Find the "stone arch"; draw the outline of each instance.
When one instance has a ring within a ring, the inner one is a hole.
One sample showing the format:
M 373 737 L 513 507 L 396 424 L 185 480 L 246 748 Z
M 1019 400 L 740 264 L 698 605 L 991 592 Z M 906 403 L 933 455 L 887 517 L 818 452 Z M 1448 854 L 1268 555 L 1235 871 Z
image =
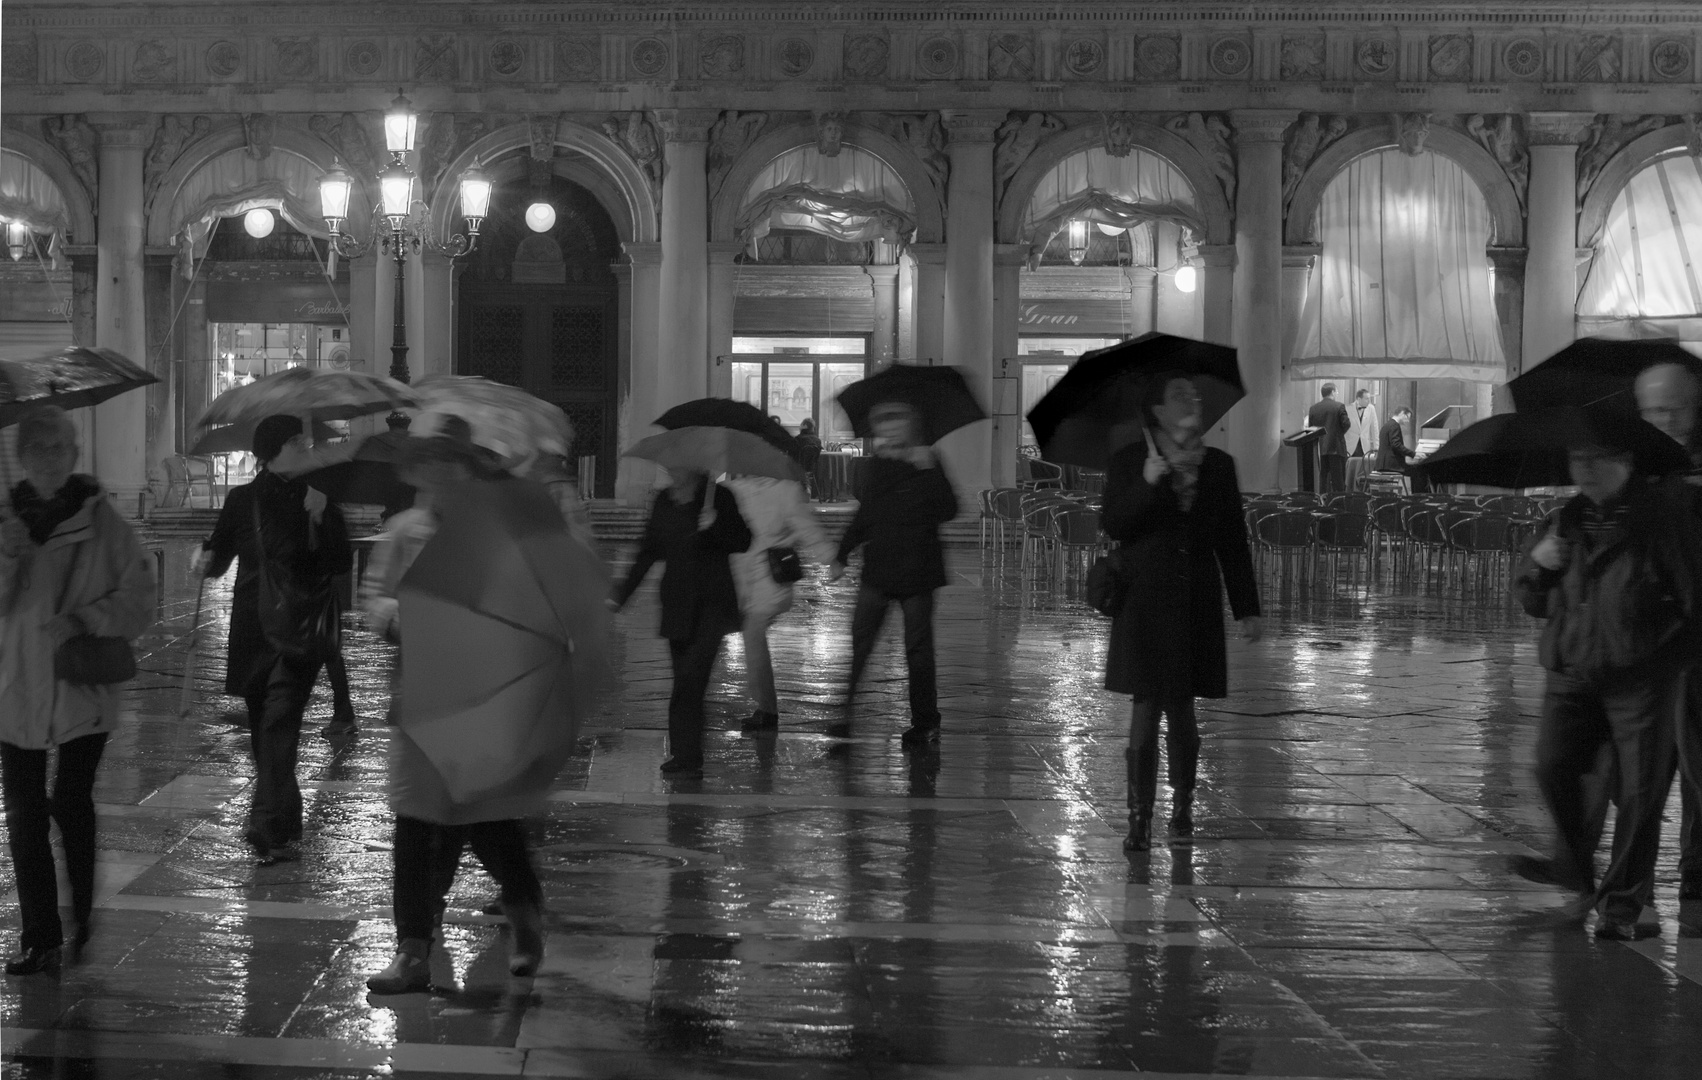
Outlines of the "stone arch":
M 593 162 L 596 168 L 586 168 L 575 161 L 557 162 L 556 174 L 590 189 L 608 214 L 623 242 L 649 243 L 659 241 L 659 204 L 648 177 L 622 148 L 601 132 L 564 118 L 558 125 L 554 144 Z M 464 149 L 446 168 L 436 191 L 432 192 L 429 203 L 431 226 L 439 237 L 448 232 L 458 211 L 459 189 L 448 181 L 478 161 L 491 162 L 514 150 L 531 148 L 531 128 L 523 121 L 491 132 Z
M 712 198 L 710 240 L 721 242 L 737 241 L 736 224 L 744 194 L 759 171 L 778 156 L 798 147 L 814 144 L 818 136 L 813 123 L 798 121 L 780 125 L 764 133 L 741 154 Z M 843 125 L 842 142 L 874 155 L 891 167 L 905 184 L 915 205 L 918 243 L 938 243 L 944 240 L 944 214 L 942 196 L 926 167 L 909 150 L 893 138 L 869 126 L 847 119 Z
M 1678 123 L 1648 133 L 1623 146 L 1605 165 L 1583 200 L 1578 218 L 1577 241 L 1579 247 L 1593 247 L 1599 240 L 1614 202 L 1633 177 L 1657 161 L 1687 148 L 1690 136 L 1686 124 Z
M 62 154 L 41 138 L 7 124 L 0 132 L 0 146 L 19 154 L 38 167 L 52 179 L 66 203 L 71 233 L 65 242 L 77 244 L 92 244 L 96 243 L 95 209 L 88 193 Z
M 1132 145 L 1162 157 L 1178 170 L 1191 185 L 1205 226 L 1205 235 L 1199 239 L 1206 244 L 1229 244 L 1234 242 L 1233 215 L 1216 174 L 1195 149 L 1174 132 L 1140 120 L 1131 121 Z M 1078 152 L 1104 145 L 1104 123 L 1094 122 L 1060 132 L 1042 141 L 1024 164 L 1013 175 L 1002 197 L 997 216 L 997 236 L 1000 243 L 1019 243 L 1023 218 L 1041 180 L 1060 162 Z
M 1464 133 L 1442 126 L 1430 127 L 1424 149 L 1443 155 L 1458 164 L 1476 183 L 1485 200 L 1491 219 L 1490 245 L 1500 247 L 1522 247 L 1524 243 L 1524 216 L 1518 195 L 1499 162 L 1482 145 Z M 1316 243 L 1316 218 L 1326 188 L 1354 159 L 1399 145 L 1394 127 L 1385 121 L 1347 134 L 1324 149 L 1310 165 L 1295 190 L 1284 223 L 1284 244 L 1298 247 Z
M 166 173 L 152 201 L 147 207 L 147 243 L 151 246 L 170 246 L 183 222 L 168 220 L 168 210 L 185 184 L 201 168 L 219 155 L 247 145 L 241 124 L 216 129 L 200 140 L 186 146 Z M 284 151 L 302 158 L 328 172 L 340 162 L 336 151 L 312 132 L 279 122 L 273 136 L 273 152 Z M 355 187 L 350 200 L 351 207 L 372 207 L 376 198 L 376 180 L 351 172 Z M 366 213 L 357 215 L 352 212 L 345 230 L 362 237 L 369 227 Z M 328 235 L 322 227 L 313 233 L 322 237 Z

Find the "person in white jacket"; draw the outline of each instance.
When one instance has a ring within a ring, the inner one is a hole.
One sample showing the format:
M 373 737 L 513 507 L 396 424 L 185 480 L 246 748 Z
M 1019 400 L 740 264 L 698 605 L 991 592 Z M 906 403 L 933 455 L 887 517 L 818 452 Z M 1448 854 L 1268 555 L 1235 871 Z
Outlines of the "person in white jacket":
M 1346 489 L 1351 492 L 1363 489 L 1375 461 L 1380 430 L 1380 417 L 1369 390 L 1361 388 L 1347 408 L 1349 426 L 1345 437 L 1348 455 L 1346 465 Z
M 746 551 L 731 556 L 731 567 L 740 602 L 748 690 L 756 709 L 742 725 L 744 732 L 776 731 L 779 719 L 777 695 L 766 633 L 777 618 L 793 606 L 793 585 L 775 580 L 770 550 L 790 548 L 824 566 L 832 561 L 835 551 L 810 508 L 803 486 L 796 481 L 762 477 L 729 477 L 723 484 L 733 493 L 754 538 Z

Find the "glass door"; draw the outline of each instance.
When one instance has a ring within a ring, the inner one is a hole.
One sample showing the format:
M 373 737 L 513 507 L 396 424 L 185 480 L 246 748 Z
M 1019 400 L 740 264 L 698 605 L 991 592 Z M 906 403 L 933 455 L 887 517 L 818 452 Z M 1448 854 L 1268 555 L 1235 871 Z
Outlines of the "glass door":
M 773 360 L 747 354 L 732 359 L 731 397 L 761 409 L 765 414 L 776 418 L 789 432 L 796 434 L 805 419 L 811 420 L 825 449 L 834 449 L 837 444 L 857 442 L 848 418 L 834 399 L 847 386 L 867 376 L 866 359 L 838 354 L 830 360 L 801 359 L 795 355 Z

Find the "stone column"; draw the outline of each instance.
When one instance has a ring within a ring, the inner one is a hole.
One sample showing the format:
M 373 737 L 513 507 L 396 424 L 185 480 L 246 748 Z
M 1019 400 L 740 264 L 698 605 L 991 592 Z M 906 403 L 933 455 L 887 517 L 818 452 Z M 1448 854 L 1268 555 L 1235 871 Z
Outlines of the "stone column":
M 1577 283 L 1576 207 L 1577 149 L 1595 116 L 1587 113 L 1536 112 L 1526 115 L 1530 158 L 1526 227 L 1527 258 L 1525 263 L 1521 370 L 1529 370 L 1575 339 Z
M 414 379 L 431 374 L 453 374 L 457 341 L 458 298 L 455 283 L 455 268 L 452 260 L 434 253 L 424 252 L 411 260 L 408 269 L 410 286 L 418 282 L 417 288 L 410 288 L 409 313 L 410 370 Z
M 922 362 L 945 363 L 945 341 L 944 326 L 946 266 L 946 244 L 913 244 L 910 249 L 915 265 L 916 288 L 912 305 L 913 317 L 913 359 Z
M 1289 111 L 1245 110 L 1232 113 L 1237 148 L 1236 255 L 1232 324 L 1246 396 L 1229 414 L 1225 428 L 1228 448 L 1236 460 L 1243 490 L 1261 490 L 1277 486 L 1281 435 L 1280 392 L 1283 373 L 1282 336 L 1282 159 L 1284 134 L 1298 115 Z M 1206 335 L 1213 336 L 1212 311 L 1206 311 Z
M 864 271 L 871 279 L 873 295 L 873 330 L 871 335 L 870 360 L 871 371 L 881 370 L 891 365 L 898 355 L 899 269 L 897 264 L 864 266 Z
M 1180 241 L 1180 226 L 1166 222 L 1155 222 L 1154 256 L 1156 275 L 1154 305 L 1154 328 L 1160 332 L 1199 339 L 1198 294 L 1198 268 L 1196 268 L 1196 292 L 1184 293 L 1176 287 L 1175 271 L 1181 264 Z
M 721 241 L 707 244 L 708 274 L 708 320 L 709 396 L 726 397 L 731 395 L 731 365 L 722 358 L 731 353 L 737 297 L 737 265 L 734 261 L 744 247 L 736 242 Z
M 173 320 L 186 293 L 176 287 L 180 280 L 173 270 L 175 248 L 148 247 L 144 252 L 144 302 L 148 341 L 145 358 L 137 357 L 160 381 L 140 391 L 144 398 L 147 418 L 146 435 L 146 458 L 151 468 L 164 458 L 188 448 L 178 446 L 175 400 L 181 368 L 175 362 L 175 342 L 182 332 L 182 320 Z M 156 470 L 163 482 L 163 466 Z
M 1131 267 L 1126 272 L 1130 289 L 1127 322 L 1131 338 L 1156 330 L 1157 306 L 1157 275 L 1153 269 L 1142 267 Z
M 213 398 L 214 368 L 209 348 L 205 277 L 199 275 L 192 284 L 173 273 L 174 295 L 185 301 L 172 346 L 172 356 L 176 365 L 176 438 L 179 446 L 191 446 L 198 430 L 195 424 Z
M 944 350 L 946 363 L 958 366 L 975 395 L 990 409 L 996 364 L 992 319 L 994 292 L 994 206 L 993 139 L 995 130 L 1008 114 L 1002 110 L 967 110 L 946 115 L 951 166 L 947 195 L 946 260 Z M 988 431 L 973 424 L 943 439 L 940 447 L 962 498 L 969 501 L 979 489 L 992 486 L 995 450 Z
M 393 320 L 395 289 L 393 257 L 376 247 L 368 257 L 371 261 L 373 308 L 372 339 L 369 361 L 369 372 L 388 376 L 392 359 L 391 349 L 394 341 Z
M 348 319 L 350 343 L 350 359 L 364 362 L 363 370 L 369 373 L 384 374 L 388 359 L 388 319 L 384 320 L 386 335 L 382 350 L 376 336 L 379 320 L 376 313 L 377 293 L 377 256 L 370 252 L 360 258 L 348 261 L 348 269 L 350 290 Z M 384 357 L 382 362 L 375 358 Z
M 1518 375 L 1521 369 L 1522 351 L 1526 249 L 1509 247 L 1490 247 L 1488 251 L 1494 275 L 1494 295 L 1505 358 L 1505 379 L 1510 380 Z
M 664 375 L 660 358 L 661 327 L 660 286 L 662 256 L 660 243 L 624 242 L 630 273 L 630 304 L 622 306 L 630 323 L 628 392 L 622 403 L 618 451 L 657 431 L 652 421 L 664 411 L 659 405 Z M 656 477 L 655 467 L 636 459 L 621 457 L 618 466 L 616 496 L 625 506 L 645 506 Z
M 88 119 L 100 132 L 95 346 L 114 349 L 143 367 L 149 364 L 145 317 L 144 282 L 144 249 L 146 225 L 143 204 L 143 160 L 149 141 L 149 118 L 139 114 L 91 114 Z M 91 454 L 95 473 L 117 499 L 117 507 L 128 516 L 137 512 L 137 495 L 146 489 L 149 467 L 147 394 L 130 392 L 95 407 Z
M 1309 396 L 1302 384 L 1287 376 L 1295 357 L 1299 324 L 1307 299 L 1310 276 L 1320 251 L 1316 245 L 1288 246 L 1283 249 L 1282 276 L 1282 358 L 1285 376 L 1282 380 L 1280 421 L 1283 434 L 1287 435 L 1304 426 L 1306 411 L 1310 404 Z M 1278 483 L 1286 489 L 1296 489 L 1299 484 L 1298 461 L 1293 450 L 1284 447 L 1279 453 Z M 1386 409 L 1386 403 L 1379 402 L 1379 409 Z
M 992 418 L 990 487 L 1014 487 L 1016 483 L 1016 459 L 1022 431 L 1021 366 L 1018 361 L 1021 302 L 1021 272 L 1028 246 L 1020 244 L 995 244 L 993 250 L 993 285 L 990 383 L 986 406 Z M 1008 400 L 1001 401 L 1000 379 L 1015 379 L 1014 384 L 1004 384 Z
M 1193 297 L 1194 314 L 1190 336 L 1221 344 L 1231 344 L 1233 340 L 1234 283 L 1237 264 L 1237 248 L 1233 245 L 1202 245 L 1197 249 L 1196 285 Z
M 709 383 L 708 268 L 707 254 L 708 196 L 706 165 L 706 132 L 719 114 L 712 110 L 670 109 L 658 113 L 665 141 L 665 175 L 662 194 L 660 304 L 659 352 L 664 374 L 659 384 L 658 413 L 675 404 L 707 395 Z

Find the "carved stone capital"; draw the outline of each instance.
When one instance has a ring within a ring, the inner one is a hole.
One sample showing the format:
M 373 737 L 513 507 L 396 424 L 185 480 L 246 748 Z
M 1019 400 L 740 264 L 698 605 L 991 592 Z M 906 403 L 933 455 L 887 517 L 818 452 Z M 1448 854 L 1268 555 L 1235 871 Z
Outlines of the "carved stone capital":
M 151 141 L 156 118 L 153 114 L 124 112 L 97 112 L 86 114 L 86 120 L 100 135 L 102 146 L 106 148 L 133 148 L 146 149 Z
M 1285 245 L 1283 249 L 1282 264 L 1285 269 L 1309 269 L 1321 253 L 1321 246 L 1314 244 L 1306 245 Z
M 1202 266 L 1209 267 L 1235 267 L 1237 252 L 1235 244 L 1221 244 L 1215 245 L 1203 244 L 1198 247 L 1197 258 Z
M 1019 267 L 1025 264 L 1029 255 L 1029 247 L 1025 244 L 994 244 L 994 266 L 1014 266 Z
M 657 242 L 645 242 L 630 241 L 622 243 L 622 247 L 631 266 L 636 269 L 660 268 L 662 257 L 661 244 Z
M 1491 246 L 1486 249 L 1489 260 L 1498 276 L 1513 274 L 1522 276 L 1526 263 L 1527 249 L 1523 247 L 1505 247 Z
M 1556 145 L 1580 145 L 1585 141 L 1596 118 L 1594 113 L 1552 112 L 1530 112 L 1524 116 L 1528 142 L 1531 146 Z
M 946 245 L 942 243 L 916 243 L 908 246 L 907 250 L 914 259 L 918 265 L 936 265 L 944 268 L 946 257 Z
M 721 114 L 719 110 L 699 109 L 662 109 L 655 113 L 665 141 L 679 143 L 702 143 L 707 141 L 709 131 Z
M 1007 110 L 954 110 L 941 113 L 951 143 L 989 143 L 994 140 L 997 129 L 1010 116 Z
M 1238 145 L 1262 143 L 1282 144 L 1288 130 L 1299 118 L 1299 112 L 1288 110 L 1233 110 L 1229 114 Z

